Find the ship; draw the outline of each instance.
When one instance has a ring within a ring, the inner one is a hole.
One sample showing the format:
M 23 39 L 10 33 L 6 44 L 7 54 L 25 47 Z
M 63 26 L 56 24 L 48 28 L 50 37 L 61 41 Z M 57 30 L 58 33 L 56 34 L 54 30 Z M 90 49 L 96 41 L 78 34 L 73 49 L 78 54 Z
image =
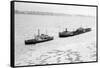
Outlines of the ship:
M 63 38 L 66 37 L 70 37 L 74 36 L 88 32 L 92 31 L 91 30 L 91 28 L 83 28 L 81 27 L 79 28 L 74 31 L 67 31 L 67 27 L 65 31 L 61 32 L 59 32 L 59 37 Z
M 31 44 L 29 45 L 34 44 L 45 42 L 53 40 L 53 36 L 50 36 L 46 34 L 40 34 L 40 30 L 38 30 L 38 35 L 34 36 L 34 38 L 33 39 L 25 40 L 25 44 L 27 45 Z

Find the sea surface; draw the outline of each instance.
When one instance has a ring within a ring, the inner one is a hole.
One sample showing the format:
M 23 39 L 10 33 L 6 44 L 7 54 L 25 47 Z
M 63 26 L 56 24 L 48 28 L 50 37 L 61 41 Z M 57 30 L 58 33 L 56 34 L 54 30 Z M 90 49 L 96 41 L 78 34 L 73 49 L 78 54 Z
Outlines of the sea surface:
M 77 15 L 59 16 L 50 16 L 44 15 L 46 16 L 39 15 L 15 14 L 15 65 L 17 66 L 30 65 L 51 64 L 66 63 L 81 62 L 96 61 L 96 27 L 96 18 L 92 16 L 81 16 Z M 46 42 L 35 44 L 29 45 L 25 45 L 25 40 L 26 40 L 34 38 L 34 35 L 37 35 L 37 30 L 40 29 L 40 33 L 43 34 L 41 33 L 47 34 L 51 36 L 54 36 L 54 40 Z M 93 29 L 92 30 L 92 31 L 86 33 L 71 37 L 65 38 L 60 38 L 58 37 L 58 33 L 64 31 L 65 28 L 68 28 L 68 31 L 73 31 L 80 27 L 89 28 Z

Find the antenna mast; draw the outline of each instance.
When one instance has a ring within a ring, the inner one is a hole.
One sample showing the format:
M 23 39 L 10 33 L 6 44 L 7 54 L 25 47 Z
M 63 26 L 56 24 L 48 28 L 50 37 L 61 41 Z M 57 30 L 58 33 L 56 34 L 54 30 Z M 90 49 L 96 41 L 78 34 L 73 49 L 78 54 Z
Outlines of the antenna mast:
M 40 29 L 38 29 L 38 34 L 40 37 Z

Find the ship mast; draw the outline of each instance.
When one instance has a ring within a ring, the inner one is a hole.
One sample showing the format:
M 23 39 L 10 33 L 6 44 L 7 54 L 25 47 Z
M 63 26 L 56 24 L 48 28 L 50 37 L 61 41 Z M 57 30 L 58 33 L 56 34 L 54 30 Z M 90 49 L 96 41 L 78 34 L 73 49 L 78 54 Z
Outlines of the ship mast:
M 46 36 L 47 34 L 47 29 L 46 31 Z
M 40 37 L 40 29 L 38 29 L 38 34 Z
M 36 38 L 36 34 L 34 34 L 34 38 Z

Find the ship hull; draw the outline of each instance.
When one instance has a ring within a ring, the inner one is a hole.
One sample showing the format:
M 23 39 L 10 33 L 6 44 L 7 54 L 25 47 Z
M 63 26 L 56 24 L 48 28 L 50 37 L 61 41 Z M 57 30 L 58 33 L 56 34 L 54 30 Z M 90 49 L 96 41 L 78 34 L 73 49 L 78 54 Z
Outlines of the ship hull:
M 71 34 L 64 33 L 60 32 L 59 35 L 60 38 L 70 37 L 82 34 L 88 32 L 92 31 L 90 30 L 92 29 L 89 28 L 85 29 L 85 31 L 75 31 L 71 32 Z
M 29 40 L 25 40 L 25 44 L 28 45 L 40 43 L 50 41 L 54 39 L 52 38 L 48 39 L 40 40 L 33 39 Z

